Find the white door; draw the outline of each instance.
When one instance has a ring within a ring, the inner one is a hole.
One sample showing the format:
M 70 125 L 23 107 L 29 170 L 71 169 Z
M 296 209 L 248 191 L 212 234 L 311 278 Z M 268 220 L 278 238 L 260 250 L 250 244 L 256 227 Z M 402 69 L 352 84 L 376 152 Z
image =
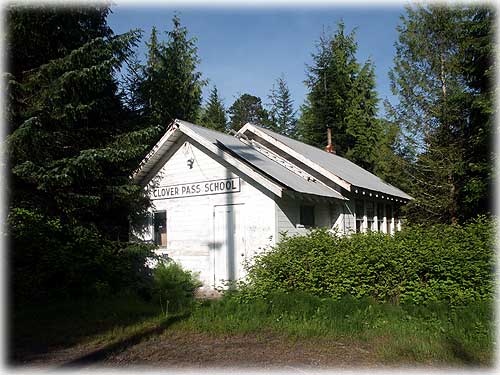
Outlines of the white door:
M 243 262 L 246 256 L 245 241 L 245 230 L 243 209 L 244 205 L 224 205 L 224 206 L 214 206 L 214 242 L 213 247 L 214 257 L 214 287 L 219 288 L 223 287 L 227 281 L 233 281 L 243 277 Z

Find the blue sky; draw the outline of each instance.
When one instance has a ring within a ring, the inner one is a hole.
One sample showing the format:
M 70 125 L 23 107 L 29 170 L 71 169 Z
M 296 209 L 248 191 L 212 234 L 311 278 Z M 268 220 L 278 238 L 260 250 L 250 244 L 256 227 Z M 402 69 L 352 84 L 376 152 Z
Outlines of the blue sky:
M 285 75 L 297 109 L 302 104 L 307 94 L 307 89 L 303 82 L 306 76 L 306 65 L 311 63 L 311 53 L 315 51 L 315 44 L 324 29 L 334 31 L 339 20 L 343 19 L 348 32 L 356 27 L 356 39 L 358 43 L 358 61 L 363 62 L 370 58 L 375 64 L 377 91 L 381 100 L 378 108 L 382 109 L 382 100 L 387 99 L 394 103 L 397 99 L 391 95 L 388 72 L 391 68 L 395 51 L 394 44 L 397 39 L 396 27 L 400 21 L 399 16 L 404 13 L 404 7 L 395 5 L 375 7 L 343 7 L 285 8 L 251 8 L 164 7 L 115 5 L 107 21 L 117 35 L 137 27 L 145 31 L 138 55 L 143 56 L 145 52 L 144 42 L 148 40 L 153 25 L 163 32 L 172 28 L 171 18 L 176 10 L 180 16 L 182 24 L 188 28 L 190 35 L 197 38 L 198 53 L 201 60 L 199 69 L 210 84 L 203 90 L 205 99 L 214 83 L 217 87 L 226 107 L 230 106 L 238 95 L 246 92 L 261 97 L 265 104 L 273 83 L 281 74 Z

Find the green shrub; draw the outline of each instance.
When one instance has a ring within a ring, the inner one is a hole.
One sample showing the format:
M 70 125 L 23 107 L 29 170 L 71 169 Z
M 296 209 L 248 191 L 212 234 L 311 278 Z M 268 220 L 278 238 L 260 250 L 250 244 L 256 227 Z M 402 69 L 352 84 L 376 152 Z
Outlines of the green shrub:
M 58 218 L 50 217 L 38 211 L 21 208 L 12 208 L 8 216 L 9 244 L 9 279 L 14 303 L 37 302 L 47 303 L 47 299 L 73 299 L 77 297 L 99 297 L 114 294 L 123 290 L 132 290 L 145 296 L 152 285 L 151 271 L 146 266 L 146 259 L 153 256 L 151 245 L 106 240 L 91 226 L 86 227 L 63 222 Z
M 348 294 L 356 298 L 369 297 L 379 301 L 398 303 L 426 304 L 435 301 L 445 301 L 453 305 L 461 305 L 476 301 L 490 300 L 494 292 L 493 280 L 494 254 L 494 227 L 491 220 L 481 217 L 465 225 L 411 226 L 392 236 L 379 233 L 355 234 L 349 237 L 340 237 L 320 229 L 311 231 L 307 236 L 286 237 L 271 250 L 256 257 L 248 270 L 247 284 L 239 298 L 251 298 L 277 292 L 303 291 L 317 296 L 338 299 Z
M 153 271 L 154 283 L 154 294 L 155 298 L 160 305 L 164 313 L 173 312 L 177 312 L 187 308 L 191 305 L 194 300 L 194 291 L 202 285 L 195 274 L 187 270 L 183 270 L 181 266 L 173 261 L 167 263 L 160 262 Z

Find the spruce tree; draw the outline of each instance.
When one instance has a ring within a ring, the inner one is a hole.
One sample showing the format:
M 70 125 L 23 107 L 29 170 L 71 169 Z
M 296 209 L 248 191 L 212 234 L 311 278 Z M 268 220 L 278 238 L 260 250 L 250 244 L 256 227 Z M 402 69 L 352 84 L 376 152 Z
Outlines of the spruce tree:
M 103 7 L 97 12 L 95 7 L 85 6 L 66 8 L 62 7 L 56 8 L 47 4 L 34 7 L 30 6 L 11 6 L 7 8 L 6 15 L 9 36 L 6 40 L 6 51 L 9 58 L 7 70 L 19 81 L 23 74 L 44 64 L 55 58 L 60 58 L 66 55 L 71 51 L 98 37 L 109 36 L 113 33 L 105 21 L 110 9 Z
M 105 21 L 108 8 L 94 7 L 81 12 L 77 9 L 65 14 L 48 28 L 39 30 L 35 27 L 37 9 L 21 10 L 30 13 L 28 17 L 16 17 L 17 8 L 10 8 L 13 15 L 7 25 L 9 34 L 19 29 L 30 29 L 45 36 L 36 37 L 42 41 L 50 38 L 52 26 L 56 31 L 70 23 L 73 29 L 66 29 L 68 35 L 81 36 L 86 33 L 93 37 L 89 40 L 78 38 L 64 44 L 63 52 L 44 45 L 39 46 L 31 45 L 20 55 L 29 54 L 29 49 L 44 48 L 43 52 L 35 52 L 44 57 L 40 64 L 18 74 L 11 74 L 10 86 L 15 87 L 18 100 L 14 104 L 16 115 L 10 118 L 12 132 L 7 139 L 10 172 L 9 209 L 9 233 L 11 240 L 11 267 L 15 297 L 40 298 L 51 295 L 94 293 L 104 285 L 113 288 L 121 287 L 126 274 L 120 274 L 122 267 L 129 267 L 126 252 L 130 217 L 144 212 L 149 202 L 142 188 L 133 184 L 129 177 L 149 147 L 145 141 L 151 134 L 137 128 L 124 107 L 119 94 L 117 74 L 137 43 L 140 34 L 135 30 L 116 37 L 109 33 Z M 9 49 L 8 62 L 16 61 L 19 49 Z M 94 25 L 95 33 L 89 32 L 88 24 Z M 92 24 L 95 19 L 102 20 L 102 24 Z M 68 22 L 72 16 L 79 22 Z M 49 12 L 58 13 L 57 7 Z
M 153 27 L 148 45 L 147 63 L 144 68 L 143 81 L 140 90 L 140 96 L 149 122 L 159 126 L 161 135 L 174 118 L 194 122 L 198 119 L 202 98 L 202 88 L 206 83 L 201 78 L 201 73 L 196 70 L 200 62 L 197 54 L 196 39 L 188 37 L 188 29 L 181 25 L 180 18 L 176 15 L 172 18 L 173 28 L 166 33 L 167 37 L 166 42 L 159 41 L 157 31 Z
M 346 126 L 346 132 L 349 136 L 351 142 L 344 156 L 368 170 L 373 171 L 376 167 L 377 158 L 379 151 L 377 145 L 383 138 L 382 122 L 376 117 L 377 113 L 378 98 L 375 89 L 375 75 L 373 65 L 369 60 L 360 70 L 354 80 L 352 89 L 350 93 L 350 106 L 347 108 L 345 120 Z
M 465 7 L 460 26 L 459 40 L 460 65 L 461 73 L 468 88 L 465 93 L 468 102 L 469 114 L 469 119 L 463 135 L 467 140 L 464 151 L 465 161 L 464 165 L 466 178 L 463 187 L 459 193 L 459 199 L 463 218 L 471 217 L 477 214 L 490 212 L 493 194 L 493 172 L 494 158 L 493 154 L 494 104 L 494 64 L 495 60 L 494 51 L 495 30 L 494 26 L 496 11 L 486 6 Z
M 203 112 L 201 119 L 201 124 L 206 127 L 219 131 L 224 132 L 227 126 L 227 121 L 226 112 L 223 104 L 221 99 L 219 98 L 218 93 L 216 86 L 214 86 L 211 91 L 209 99 L 206 107 Z
M 302 108 L 302 115 L 307 114 L 307 119 L 299 119 L 299 138 L 312 145 L 323 148 L 326 144 L 326 135 L 328 126 L 332 129 L 332 140 L 337 154 L 348 158 L 370 170 L 373 170 L 373 153 L 379 130 L 378 123 L 376 117 L 378 100 L 376 95 L 373 69 L 373 65 L 369 60 L 361 68 L 355 56 L 357 49 L 354 31 L 347 35 L 344 24 L 340 22 L 334 35 L 322 34 L 317 45 L 317 51 L 313 55 L 313 65 L 308 66 L 308 76 L 305 82 L 309 89 L 306 103 Z
M 269 107 L 269 113 L 272 130 L 278 133 L 291 137 L 295 136 L 296 130 L 296 120 L 295 116 L 296 112 L 293 108 L 293 101 L 285 78 L 283 75 L 278 78 L 272 88 L 268 98 L 270 102 Z

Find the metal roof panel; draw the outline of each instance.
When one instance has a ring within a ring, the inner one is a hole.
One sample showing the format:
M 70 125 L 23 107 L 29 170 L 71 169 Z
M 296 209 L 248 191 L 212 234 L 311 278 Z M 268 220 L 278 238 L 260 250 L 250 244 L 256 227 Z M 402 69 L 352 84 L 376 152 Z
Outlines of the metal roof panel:
M 175 120 L 179 123 L 187 127 L 218 147 L 224 147 L 238 157 L 263 172 L 283 185 L 301 193 L 309 194 L 339 199 L 345 200 L 346 198 L 336 191 L 328 187 L 317 181 L 308 181 L 287 169 L 287 168 L 265 156 L 258 151 L 244 143 L 236 137 L 180 120 Z
M 270 130 L 251 124 L 252 125 L 283 144 L 308 158 L 312 162 L 322 167 L 346 181 L 357 187 L 380 192 L 406 199 L 411 199 L 413 198 L 401 190 L 385 182 L 377 176 L 348 160 L 335 154 L 329 153 L 321 149 L 290 138 L 276 133 Z

